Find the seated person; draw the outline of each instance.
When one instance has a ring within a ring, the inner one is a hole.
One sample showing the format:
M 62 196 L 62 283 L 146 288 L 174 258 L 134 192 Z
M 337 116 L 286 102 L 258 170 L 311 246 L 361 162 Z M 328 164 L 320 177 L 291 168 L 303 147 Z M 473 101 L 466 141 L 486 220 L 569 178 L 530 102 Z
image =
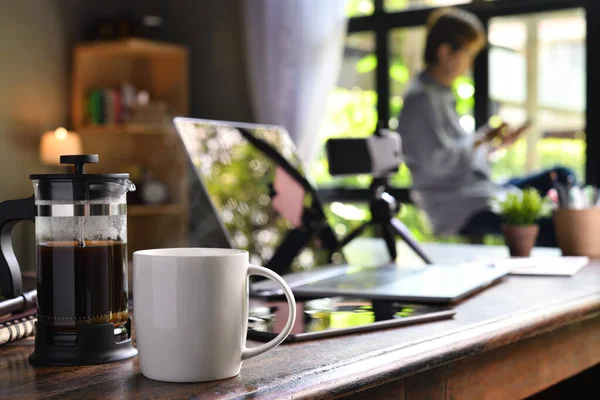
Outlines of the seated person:
M 511 180 L 504 185 L 495 183 L 490 178 L 489 155 L 501 148 L 506 148 L 517 141 L 525 129 L 511 130 L 504 124 L 494 128 L 485 125 L 473 134 L 468 134 L 460 125 L 451 88 L 454 81 L 470 69 L 474 59 L 485 44 L 485 31 L 481 23 L 474 15 L 462 10 L 449 8 L 434 12 L 430 18 L 424 57 L 426 68 L 410 84 L 404 98 L 404 105 L 399 118 L 399 132 L 402 137 L 404 156 L 412 175 L 415 201 L 427 213 L 436 234 L 466 234 L 477 235 L 501 233 L 502 218 L 490 211 L 490 199 L 514 188 L 534 187 L 544 196 L 552 186 L 551 172 L 555 172 L 558 182 L 573 179 L 573 174 L 565 168 L 556 168 L 533 176 Z M 555 246 L 556 242 L 552 220 L 540 221 L 540 233 L 537 244 L 543 246 Z

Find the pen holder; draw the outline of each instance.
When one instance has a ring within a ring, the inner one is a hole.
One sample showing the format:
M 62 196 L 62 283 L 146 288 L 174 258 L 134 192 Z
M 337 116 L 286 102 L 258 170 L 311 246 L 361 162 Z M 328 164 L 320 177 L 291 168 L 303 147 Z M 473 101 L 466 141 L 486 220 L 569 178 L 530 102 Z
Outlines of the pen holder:
M 600 258 L 600 207 L 598 208 L 576 209 L 557 209 L 554 214 L 554 222 L 558 245 L 565 256 L 586 256 L 592 258 Z

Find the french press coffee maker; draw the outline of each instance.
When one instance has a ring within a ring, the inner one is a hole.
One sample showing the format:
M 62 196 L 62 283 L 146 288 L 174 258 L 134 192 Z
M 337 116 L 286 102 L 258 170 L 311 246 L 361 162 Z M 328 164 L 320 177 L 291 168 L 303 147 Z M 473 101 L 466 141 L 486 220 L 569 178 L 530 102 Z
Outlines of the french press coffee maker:
M 21 274 L 10 243 L 11 230 L 18 220 L 35 219 L 37 277 L 37 317 L 34 352 L 28 360 L 34 365 L 73 365 L 96 364 L 115 361 L 131 357 L 137 354 L 131 343 L 131 322 L 128 313 L 126 193 L 135 189 L 127 174 L 84 174 L 84 163 L 98 163 L 98 155 L 60 156 L 61 164 L 74 164 L 74 174 L 31 175 L 35 196 L 27 199 L 8 201 L 0 204 L 0 220 L 2 256 L 0 260 L 0 282 L 5 297 L 18 297 L 21 293 Z

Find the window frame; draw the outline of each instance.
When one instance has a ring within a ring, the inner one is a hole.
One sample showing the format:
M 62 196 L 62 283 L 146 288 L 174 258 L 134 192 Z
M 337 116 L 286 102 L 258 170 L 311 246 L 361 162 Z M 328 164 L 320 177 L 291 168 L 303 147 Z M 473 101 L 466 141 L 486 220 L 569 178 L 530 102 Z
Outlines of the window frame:
M 600 24 L 592 22 L 600 20 L 600 1 L 594 0 L 473 0 L 473 2 L 454 6 L 470 11 L 479 17 L 487 30 L 491 18 L 497 17 L 581 8 L 586 12 L 586 108 L 585 112 L 586 152 L 585 176 L 588 184 L 600 185 L 600 160 L 593 156 L 600 153 L 600 132 L 596 132 L 600 127 L 600 115 L 591 111 L 600 105 L 600 91 L 594 91 L 593 87 L 600 88 L 597 75 L 588 72 L 600 70 L 600 58 L 593 56 L 591 49 L 600 46 Z M 374 11 L 372 15 L 349 18 L 348 33 L 371 32 L 375 35 L 375 54 L 378 60 L 375 75 L 377 97 L 378 126 L 387 126 L 390 117 L 389 112 L 390 85 L 389 72 L 389 32 L 397 28 L 407 28 L 425 25 L 428 16 L 436 7 L 403 10 L 394 12 L 387 12 L 384 7 L 384 0 L 374 0 Z M 492 103 L 489 97 L 489 65 L 488 48 L 485 48 L 476 59 L 473 68 L 473 78 L 476 89 L 475 94 L 474 116 L 477 127 L 489 119 Z M 333 188 L 319 191 L 325 201 L 355 201 L 368 199 L 368 189 Z M 399 201 L 410 202 L 409 188 L 395 188 L 394 193 Z

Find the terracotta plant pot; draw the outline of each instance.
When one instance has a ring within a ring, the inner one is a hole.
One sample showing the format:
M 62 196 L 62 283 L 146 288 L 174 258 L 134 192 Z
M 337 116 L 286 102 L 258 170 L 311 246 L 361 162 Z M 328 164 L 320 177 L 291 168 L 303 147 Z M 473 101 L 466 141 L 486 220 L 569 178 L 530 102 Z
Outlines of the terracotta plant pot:
M 558 244 L 564 256 L 585 256 L 596 259 L 600 259 L 600 207 L 582 209 L 568 209 L 564 208 L 555 210 L 554 215 L 554 223 Z
M 529 257 L 538 235 L 539 231 L 539 225 L 503 225 L 503 229 L 506 245 L 508 246 L 511 257 Z

